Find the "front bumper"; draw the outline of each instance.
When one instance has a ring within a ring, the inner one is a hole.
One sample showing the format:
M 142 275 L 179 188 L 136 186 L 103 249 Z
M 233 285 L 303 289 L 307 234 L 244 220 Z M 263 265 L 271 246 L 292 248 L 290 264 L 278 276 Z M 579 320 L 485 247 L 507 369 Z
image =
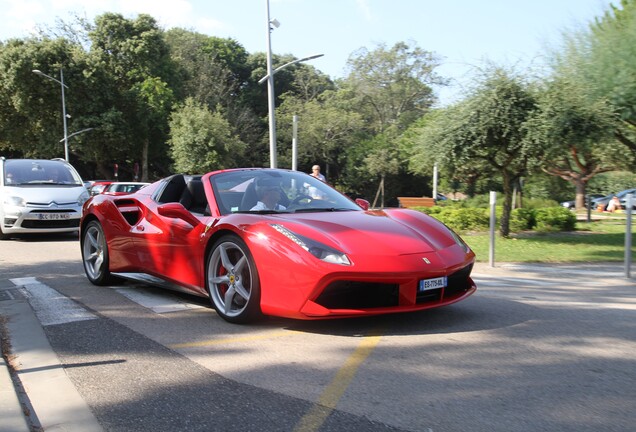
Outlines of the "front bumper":
M 20 207 L 6 206 L 3 212 L 1 221 L 0 221 L 3 234 L 49 233 L 58 233 L 78 231 L 81 217 L 81 206 L 76 206 L 72 207 L 68 206 L 55 208 L 49 207 Z

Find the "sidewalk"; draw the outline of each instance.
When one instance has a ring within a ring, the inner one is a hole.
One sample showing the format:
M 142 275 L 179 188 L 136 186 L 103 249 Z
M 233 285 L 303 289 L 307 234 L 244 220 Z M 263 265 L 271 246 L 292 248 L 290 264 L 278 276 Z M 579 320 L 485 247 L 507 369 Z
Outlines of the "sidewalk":
M 0 359 L 0 423 L 0 432 L 59 431 L 97 432 L 103 430 L 89 408 L 68 377 L 51 347 L 42 327 L 28 301 L 19 294 L 13 285 L 9 287 L 0 285 L 0 318 L 2 322 L 2 337 L 0 343 L 3 355 Z M 15 385 L 11 375 L 12 370 L 16 374 L 23 389 Z M 11 352 L 11 367 L 7 364 L 4 353 Z

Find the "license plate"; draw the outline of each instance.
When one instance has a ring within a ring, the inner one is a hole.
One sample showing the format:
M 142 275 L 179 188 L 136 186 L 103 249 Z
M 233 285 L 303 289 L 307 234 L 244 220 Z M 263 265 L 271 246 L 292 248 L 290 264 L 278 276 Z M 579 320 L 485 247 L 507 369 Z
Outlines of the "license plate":
M 70 214 L 66 213 L 39 213 L 38 215 L 38 219 L 41 220 L 59 220 L 70 219 Z
M 419 292 L 441 288 L 447 287 L 447 276 L 442 277 L 434 278 L 422 280 L 419 281 L 419 285 L 418 290 Z

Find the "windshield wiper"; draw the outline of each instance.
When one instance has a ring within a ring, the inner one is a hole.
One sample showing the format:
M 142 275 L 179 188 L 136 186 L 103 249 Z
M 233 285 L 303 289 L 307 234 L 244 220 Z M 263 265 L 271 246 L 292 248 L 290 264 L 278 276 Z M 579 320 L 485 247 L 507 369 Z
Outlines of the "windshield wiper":
M 354 209 L 346 208 L 337 208 L 331 207 L 329 208 L 304 208 L 295 210 L 294 213 L 316 212 L 336 212 L 347 211 L 351 211 Z
M 263 215 L 268 214 L 291 213 L 289 211 L 285 210 L 246 210 L 242 211 L 239 211 L 233 212 L 234 214 L 238 213 L 243 214 L 259 214 Z

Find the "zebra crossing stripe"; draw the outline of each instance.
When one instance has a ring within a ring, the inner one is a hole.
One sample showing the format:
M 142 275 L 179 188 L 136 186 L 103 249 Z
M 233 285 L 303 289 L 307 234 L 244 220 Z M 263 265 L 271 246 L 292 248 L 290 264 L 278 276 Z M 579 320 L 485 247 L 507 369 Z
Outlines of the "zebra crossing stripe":
M 72 300 L 50 287 L 38 281 L 33 277 L 9 279 L 11 282 L 19 288 L 23 295 L 27 298 L 40 322 L 44 326 L 95 319 L 98 317 L 91 313 Z

